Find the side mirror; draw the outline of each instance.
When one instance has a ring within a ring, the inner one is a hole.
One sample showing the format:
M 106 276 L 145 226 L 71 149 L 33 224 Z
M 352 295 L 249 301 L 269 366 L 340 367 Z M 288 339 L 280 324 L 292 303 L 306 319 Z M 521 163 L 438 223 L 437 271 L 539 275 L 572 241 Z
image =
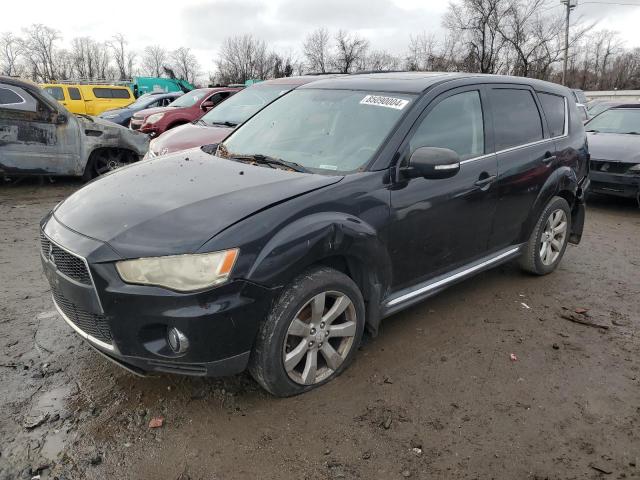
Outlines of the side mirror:
M 213 101 L 209 100 L 205 101 L 201 104 L 201 109 L 203 110 L 207 110 L 212 108 L 216 105 L 215 104 Z
M 457 174 L 460 169 L 460 158 L 458 154 L 450 149 L 431 147 L 420 147 L 413 152 L 410 158 L 408 166 L 402 169 L 403 174 L 409 178 L 416 178 L 421 177 L 429 179 L 440 179 L 452 177 Z
M 59 125 L 61 125 L 67 123 L 68 119 L 66 115 L 62 114 L 57 114 L 56 117 L 55 123 Z

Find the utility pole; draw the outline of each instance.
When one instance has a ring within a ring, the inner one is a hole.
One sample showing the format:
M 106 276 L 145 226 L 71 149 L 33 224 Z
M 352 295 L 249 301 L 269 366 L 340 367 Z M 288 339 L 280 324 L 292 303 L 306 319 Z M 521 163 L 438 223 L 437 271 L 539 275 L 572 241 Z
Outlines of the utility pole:
M 571 10 L 577 6 L 578 0 L 560 0 L 560 3 L 566 5 L 565 37 L 564 57 L 563 61 L 562 84 L 566 86 L 567 69 L 568 61 L 569 39 L 570 16 Z

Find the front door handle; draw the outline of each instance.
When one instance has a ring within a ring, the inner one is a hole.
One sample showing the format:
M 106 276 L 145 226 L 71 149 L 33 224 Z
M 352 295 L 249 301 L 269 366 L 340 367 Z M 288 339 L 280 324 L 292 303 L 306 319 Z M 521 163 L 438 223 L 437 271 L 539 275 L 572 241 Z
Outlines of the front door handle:
M 542 160 L 543 163 L 548 164 L 555 160 L 556 159 L 556 155 L 552 155 L 548 154 L 550 155 L 545 155 Z
M 488 185 L 494 181 L 497 177 L 496 175 L 492 175 L 478 180 L 474 183 L 474 185 L 480 187 L 484 187 Z

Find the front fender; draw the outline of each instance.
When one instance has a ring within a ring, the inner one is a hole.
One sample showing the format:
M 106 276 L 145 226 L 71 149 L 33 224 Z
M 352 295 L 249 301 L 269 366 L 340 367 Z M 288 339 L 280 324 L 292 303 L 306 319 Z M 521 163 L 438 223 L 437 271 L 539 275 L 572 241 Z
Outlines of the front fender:
M 349 262 L 355 262 L 353 267 L 359 269 L 365 284 L 360 286 L 366 289 L 374 285 L 390 285 L 391 275 L 391 262 L 386 249 L 375 228 L 355 216 L 340 212 L 320 212 L 300 218 L 289 224 L 271 238 L 257 256 L 247 276 L 248 280 L 271 287 L 276 287 L 284 285 L 309 266 L 332 257 L 342 257 Z
M 573 209 L 573 199 L 575 199 L 578 188 L 578 180 L 575 171 L 571 168 L 567 166 L 563 166 L 552 172 L 540 190 L 536 199 L 530 211 L 526 222 L 524 223 L 520 241 L 525 243 L 529 238 L 543 210 L 550 200 L 561 192 L 563 192 L 563 197 L 567 198 L 567 193 L 571 197 L 570 206 Z

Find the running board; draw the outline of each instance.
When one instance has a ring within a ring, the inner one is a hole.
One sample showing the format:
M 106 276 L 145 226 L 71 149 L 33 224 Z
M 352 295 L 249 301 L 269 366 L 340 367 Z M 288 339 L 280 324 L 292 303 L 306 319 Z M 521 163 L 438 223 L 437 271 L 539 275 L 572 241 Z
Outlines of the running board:
M 513 259 L 519 256 L 522 245 L 509 247 L 477 261 L 409 288 L 397 292 L 384 302 L 382 308 L 382 317 L 386 317 L 425 299 L 439 292 L 452 284 L 468 278 L 482 271 L 489 269 Z

